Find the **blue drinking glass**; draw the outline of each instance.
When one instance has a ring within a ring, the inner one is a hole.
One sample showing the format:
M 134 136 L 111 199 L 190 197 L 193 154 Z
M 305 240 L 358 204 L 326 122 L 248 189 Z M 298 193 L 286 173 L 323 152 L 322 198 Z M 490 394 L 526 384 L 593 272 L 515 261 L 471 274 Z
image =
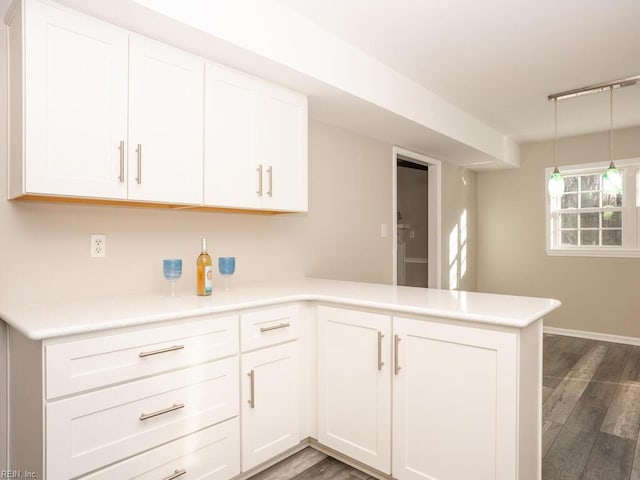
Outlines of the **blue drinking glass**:
M 163 273 L 166 280 L 170 282 L 171 288 L 171 297 L 175 296 L 175 284 L 181 276 L 182 270 L 182 259 L 163 259 Z
M 235 257 L 218 257 L 218 265 L 220 274 L 223 276 L 225 284 L 225 290 L 228 291 L 229 287 L 230 277 L 234 274 L 235 270 Z

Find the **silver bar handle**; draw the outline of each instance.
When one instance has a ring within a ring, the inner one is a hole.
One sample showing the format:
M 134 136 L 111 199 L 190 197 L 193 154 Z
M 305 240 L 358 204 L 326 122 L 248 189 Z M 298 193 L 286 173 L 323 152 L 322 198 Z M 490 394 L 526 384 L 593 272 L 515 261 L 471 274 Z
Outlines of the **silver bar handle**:
M 120 183 L 124 183 L 125 179 L 124 172 L 125 148 L 125 144 L 124 140 L 122 140 L 119 145 L 120 157 L 120 164 L 119 166 L 120 170 L 118 180 L 119 178 Z
M 136 152 L 137 154 L 137 176 L 136 181 L 139 186 L 142 182 L 142 146 L 141 144 L 137 144 Z
M 172 412 L 185 407 L 184 402 L 179 404 L 174 404 L 170 407 L 147 414 L 143 413 L 140 415 L 139 420 L 142 421 L 161 415 Z
M 281 324 L 273 326 L 267 327 L 261 327 L 260 329 L 261 333 L 262 333 L 274 330 L 285 328 L 290 326 L 290 323 L 281 323 Z
M 378 370 L 381 371 L 384 364 L 382 360 L 382 340 L 384 336 L 381 331 L 378 331 L 378 345 L 377 343 L 378 349 L 377 354 L 378 366 Z
M 256 169 L 258 173 L 258 189 L 256 193 L 260 196 L 264 195 L 263 194 L 263 190 L 262 186 L 263 180 L 263 167 L 261 163 Z
M 401 366 L 399 364 L 399 343 L 401 339 L 397 333 L 394 337 L 394 350 L 395 350 L 394 354 L 395 366 L 394 371 L 395 375 L 398 375 L 400 370 L 401 370 Z
M 272 183 L 273 177 L 273 166 L 269 166 L 269 169 L 268 167 L 267 172 L 269 176 L 269 185 L 267 193 L 269 197 L 271 197 L 273 193 L 273 181 Z
M 184 469 L 176 469 L 173 474 L 169 476 L 164 478 L 163 480 L 174 480 L 179 477 L 186 474 L 188 470 Z
M 248 401 L 251 409 L 255 408 L 255 373 L 253 369 L 248 373 L 248 375 L 250 379 L 250 397 Z
M 141 352 L 139 353 L 139 357 L 142 358 L 150 356 L 164 353 L 178 350 L 186 348 L 183 346 L 185 345 L 173 345 L 173 346 L 160 349 L 151 351 Z

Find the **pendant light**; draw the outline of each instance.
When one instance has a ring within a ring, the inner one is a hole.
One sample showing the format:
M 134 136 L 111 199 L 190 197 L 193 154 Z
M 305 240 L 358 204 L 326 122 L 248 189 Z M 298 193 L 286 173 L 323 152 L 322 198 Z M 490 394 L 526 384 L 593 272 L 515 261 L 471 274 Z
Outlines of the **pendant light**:
M 550 196 L 555 197 L 561 196 L 563 194 L 565 186 L 563 177 L 558 168 L 557 138 L 557 121 L 558 117 L 557 110 L 558 99 L 554 99 L 554 162 L 555 168 L 549 179 L 548 185 L 548 189 Z
M 621 173 L 614 163 L 613 158 L 613 91 L 614 87 L 610 86 L 610 118 L 609 141 L 609 156 L 610 164 L 603 177 L 603 192 L 609 194 L 619 194 L 622 190 L 622 177 Z

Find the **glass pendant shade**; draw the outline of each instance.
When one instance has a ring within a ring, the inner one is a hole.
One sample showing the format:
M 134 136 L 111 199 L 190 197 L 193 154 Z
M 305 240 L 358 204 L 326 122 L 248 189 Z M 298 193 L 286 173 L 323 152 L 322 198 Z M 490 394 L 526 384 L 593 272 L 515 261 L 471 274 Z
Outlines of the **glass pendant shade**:
M 565 187 L 564 183 L 564 179 L 562 175 L 559 171 L 558 167 L 555 168 L 549 179 L 548 188 L 549 194 L 553 197 L 561 196 L 563 194 Z
M 603 177 L 603 192 L 610 194 L 617 194 L 621 193 L 622 189 L 622 174 L 612 161 L 610 164 Z

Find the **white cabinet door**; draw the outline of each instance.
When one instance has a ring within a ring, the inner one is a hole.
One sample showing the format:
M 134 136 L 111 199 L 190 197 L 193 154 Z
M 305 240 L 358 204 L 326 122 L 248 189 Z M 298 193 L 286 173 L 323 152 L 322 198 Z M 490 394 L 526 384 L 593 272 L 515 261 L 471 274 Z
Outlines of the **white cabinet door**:
M 262 99 L 263 121 L 262 135 L 263 153 L 262 159 L 263 173 L 263 208 L 273 210 L 306 211 L 308 207 L 307 164 L 307 98 L 301 94 L 270 84 L 264 83 Z
M 81 196 L 104 198 L 127 198 L 125 151 L 127 137 L 127 89 L 128 35 L 126 31 L 52 4 L 29 2 L 26 18 L 25 91 L 25 133 L 26 156 L 24 189 L 26 193 Z
M 83 477 L 82 480 L 149 480 L 170 479 L 229 480 L 240 473 L 240 454 L 239 419 L 237 417 L 181 438 Z
M 194 367 L 154 376 L 47 403 L 45 411 L 46 423 L 46 445 L 47 479 L 71 478 L 104 466 L 233 417 L 238 414 L 238 360 L 236 356 Z
M 261 208 L 259 167 L 261 154 L 261 81 L 254 77 L 216 65 L 208 63 L 206 67 L 205 86 L 205 122 L 204 205 L 244 208 Z
M 199 58 L 173 48 L 132 34 L 130 40 L 129 125 L 129 199 L 157 202 L 201 204 L 203 199 L 202 184 L 203 149 L 203 122 L 204 61 Z
M 390 474 L 391 454 L 391 395 L 390 348 L 391 320 L 390 316 L 322 306 L 318 306 L 318 439 L 321 443 L 385 473 Z
M 299 357 L 299 343 L 297 341 L 242 355 L 242 373 L 241 377 L 242 403 L 241 409 L 242 421 L 242 470 L 246 471 L 284 451 L 298 444 L 300 440 L 300 413 L 301 385 Z
M 393 426 L 393 477 L 403 480 L 426 479 L 451 480 L 511 480 L 517 477 L 516 462 L 517 431 L 515 422 L 517 405 L 516 384 L 516 335 L 511 333 L 443 323 L 394 317 L 394 338 L 396 359 L 393 392 L 394 405 Z

